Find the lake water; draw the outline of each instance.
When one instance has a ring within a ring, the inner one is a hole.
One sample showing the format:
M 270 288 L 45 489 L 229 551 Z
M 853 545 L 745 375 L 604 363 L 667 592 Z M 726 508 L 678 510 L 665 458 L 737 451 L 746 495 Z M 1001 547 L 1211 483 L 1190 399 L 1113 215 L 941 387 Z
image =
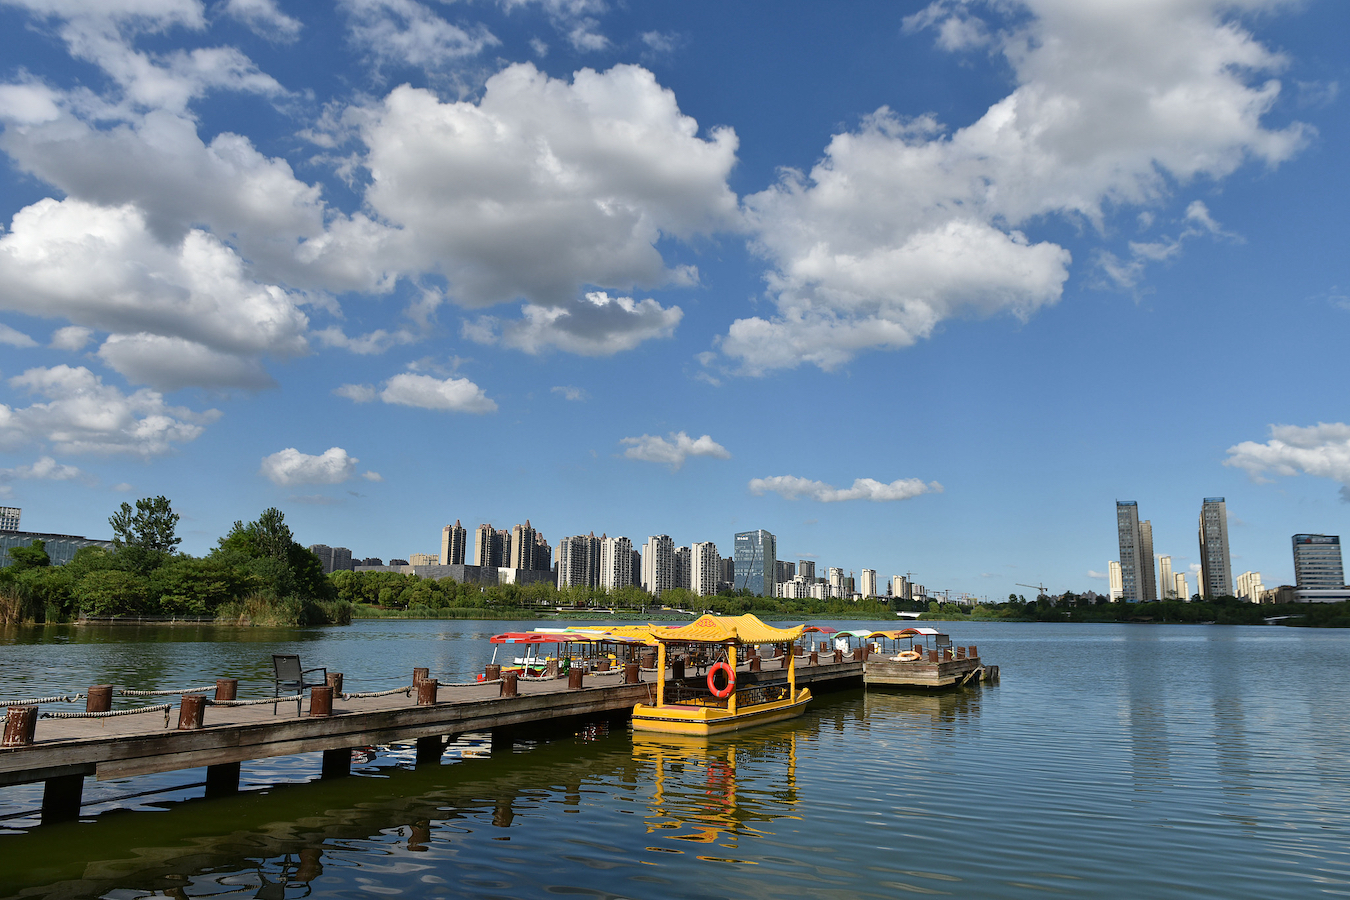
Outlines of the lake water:
M 0 788 L 0 897 L 296 897 L 474 896 L 891 898 L 911 894 L 968 897 L 1303 897 L 1350 895 L 1350 632 L 1284 628 L 972 623 L 952 626 L 955 644 L 978 644 L 985 661 L 1001 665 L 1001 684 L 938 695 L 856 690 L 817 696 L 804 718 L 725 740 L 682 743 L 635 738 L 627 729 L 594 725 L 492 755 L 486 735 L 467 735 L 451 746 L 440 765 L 411 768 L 411 748 L 383 748 L 348 779 L 319 782 L 317 754 L 244 764 L 245 794 L 222 800 L 200 800 L 203 770 L 103 783 L 87 778 L 83 821 L 34 829 L 40 787 Z M 241 677 L 240 697 L 258 696 L 269 682 L 271 652 L 287 651 L 345 674 L 347 691 L 406 685 L 413 666 L 427 666 L 443 680 L 466 680 L 492 653 L 484 638 L 519 623 L 442 621 L 362 621 L 349 628 L 292 630 L 155 628 L 0 630 L 0 700 L 83 689 L 94 682 L 146 688 L 204 685 L 225 674 Z

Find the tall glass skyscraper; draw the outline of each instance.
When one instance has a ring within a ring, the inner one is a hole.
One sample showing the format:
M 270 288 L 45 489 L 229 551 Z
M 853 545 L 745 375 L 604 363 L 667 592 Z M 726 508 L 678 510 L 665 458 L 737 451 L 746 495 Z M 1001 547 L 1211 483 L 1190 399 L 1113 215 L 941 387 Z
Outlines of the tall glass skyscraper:
M 772 597 L 774 593 L 774 574 L 776 566 L 776 537 L 764 529 L 750 532 L 738 533 L 734 537 L 735 589 L 748 589 L 753 595 Z

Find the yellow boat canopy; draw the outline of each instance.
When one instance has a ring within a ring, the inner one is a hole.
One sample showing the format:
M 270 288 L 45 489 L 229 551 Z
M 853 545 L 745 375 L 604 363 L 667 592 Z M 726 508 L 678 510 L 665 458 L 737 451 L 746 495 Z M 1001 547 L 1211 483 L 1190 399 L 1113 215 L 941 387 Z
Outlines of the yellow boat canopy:
M 724 643 L 730 641 L 745 644 L 756 644 L 788 642 L 797 640 L 804 631 L 801 625 L 785 629 L 769 626 L 751 614 L 737 616 L 724 616 L 704 615 L 688 625 L 678 628 L 654 629 L 651 635 L 661 642 L 689 642 Z

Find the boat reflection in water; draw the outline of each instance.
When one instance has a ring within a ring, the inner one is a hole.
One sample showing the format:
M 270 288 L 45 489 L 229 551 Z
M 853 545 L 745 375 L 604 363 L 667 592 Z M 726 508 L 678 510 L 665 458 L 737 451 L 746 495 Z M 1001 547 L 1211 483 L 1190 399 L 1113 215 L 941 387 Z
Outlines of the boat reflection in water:
M 762 729 L 754 733 L 738 735 L 735 739 L 713 740 L 684 736 L 634 733 L 633 758 L 644 767 L 649 766 L 654 787 L 647 820 L 647 834 L 658 835 L 665 841 L 681 841 L 736 850 L 740 837 L 765 835 L 760 826 L 783 819 L 801 819 L 797 812 L 797 730 Z M 737 766 L 748 769 L 748 779 L 755 789 L 745 793 L 737 790 Z M 697 858 L 714 861 L 746 862 L 702 851 Z M 685 853 L 674 845 L 647 846 L 647 851 Z M 765 783 L 776 785 L 772 791 L 764 791 Z

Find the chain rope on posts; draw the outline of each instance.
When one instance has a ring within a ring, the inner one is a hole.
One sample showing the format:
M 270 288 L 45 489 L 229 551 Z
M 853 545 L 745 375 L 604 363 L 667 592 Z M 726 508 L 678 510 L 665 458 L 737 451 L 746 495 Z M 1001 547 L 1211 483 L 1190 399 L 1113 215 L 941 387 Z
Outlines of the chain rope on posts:
M 143 690 L 119 689 L 116 693 L 120 696 L 132 697 L 163 696 L 204 693 L 215 690 L 215 684 L 211 686 L 185 689 L 167 690 Z

